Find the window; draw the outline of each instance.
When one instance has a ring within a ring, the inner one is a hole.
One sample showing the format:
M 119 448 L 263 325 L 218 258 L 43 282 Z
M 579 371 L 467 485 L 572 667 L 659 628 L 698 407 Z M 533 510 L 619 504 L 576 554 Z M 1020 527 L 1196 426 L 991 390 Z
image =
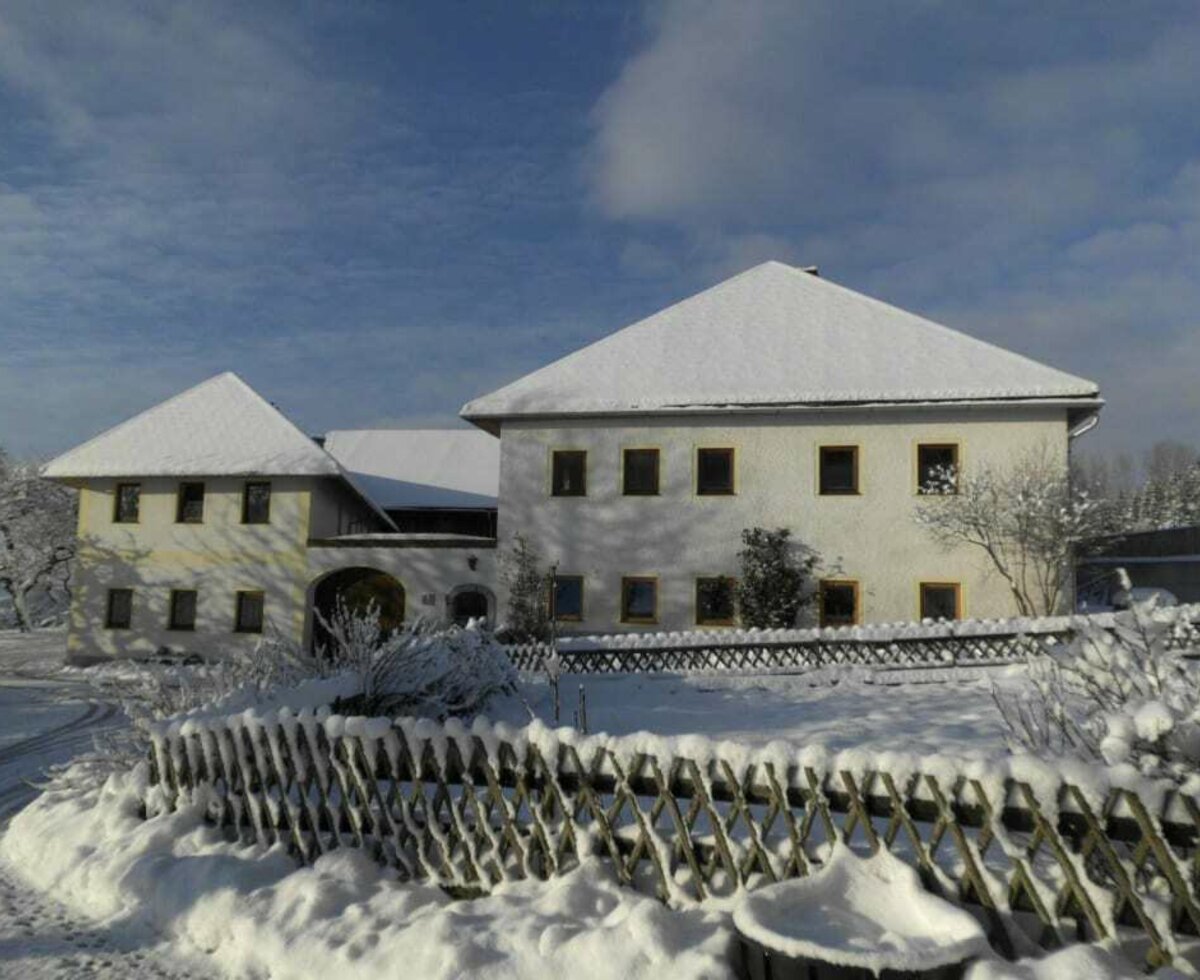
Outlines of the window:
M 186 482 L 180 484 L 178 493 L 177 506 L 177 523 L 202 523 L 204 506 L 205 486 L 203 482 Z
M 108 589 L 107 598 L 107 607 L 105 625 L 107 629 L 128 629 L 131 625 L 133 590 L 125 588 Z
M 732 495 L 734 491 L 734 450 L 730 448 L 702 448 L 697 450 L 697 495 Z
M 140 483 L 121 483 L 116 485 L 113 523 L 138 523 L 140 508 Z
M 264 593 L 260 591 L 239 591 L 236 595 L 235 631 L 241 633 L 262 633 L 264 621 Z
M 659 491 L 659 449 L 624 449 L 623 454 L 623 495 L 657 495 Z
M 652 624 L 657 623 L 657 579 L 652 577 L 627 577 L 622 579 L 621 621 L 625 623 Z
M 270 521 L 271 484 L 267 482 L 248 482 L 244 484 L 242 507 L 242 524 L 266 524 Z
M 734 600 L 734 579 L 726 577 L 707 577 L 696 579 L 696 624 L 701 625 L 733 625 L 735 611 Z
M 957 493 L 958 467 L 958 446 L 954 444 L 919 444 L 917 448 L 917 481 L 918 493 L 926 494 Z
M 172 590 L 170 597 L 169 623 L 168 628 L 172 630 L 195 630 L 197 600 L 197 592 L 193 590 Z
M 832 626 L 853 625 L 858 621 L 858 582 L 850 581 L 824 580 L 820 584 L 820 623 L 822 627 Z
M 859 493 L 858 474 L 858 448 L 854 446 L 821 446 L 819 452 L 819 492 L 823 495 L 854 495 Z
M 569 576 L 558 575 L 554 581 L 553 602 L 554 618 L 559 621 L 577 622 L 583 620 L 583 592 L 584 588 L 582 576 Z
M 587 455 L 586 451 L 566 450 L 556 450 L 552 454 L 551 492 L 553 496 L 586 496 L 586 465 Z
M 955 620 L 960 618 L 961 607 L 960 603 L 961 595 L 959 583 L 934 583 L 926 582 L 920 584 L 920 619 L 925 620 Z

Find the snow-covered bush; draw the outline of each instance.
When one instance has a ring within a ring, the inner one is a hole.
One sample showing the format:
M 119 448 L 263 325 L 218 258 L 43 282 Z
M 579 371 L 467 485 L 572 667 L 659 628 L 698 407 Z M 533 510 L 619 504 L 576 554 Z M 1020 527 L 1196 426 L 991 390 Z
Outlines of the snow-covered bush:
M 741 565 L 736 591 L 738 612 L 743 626 L 763 629 L 789 628 L 795 625 L 798 614 L 811 600 L 813 594 L 810 584 L 812 572 L 817 563 L 817 556 L 808 549 L 790 541 L 790 531 L 785 528 L 775 530 L 754 527 L 742 531 L 743 548 L 739 554 Z
M 1040 755 L 1072 755 L 1109 764 L 1131 763 L 1147 775 L 1169 776 L 1181 781 L 1200 770 L 1200 690 L 1194 670 L 1168 642 L 1173 634 L 1187 634 L 1193 627 L 1182 619 L 1187 611 L 1178 608 L 1158 609 L 1152 601 L 1118 614 L 1109 630 L 1084 617 L 1078 621 L 1071 641 L 1046 655 L 1029 659 L 1030 688 L 1023 693 L 995 691 L 995 699 L 1017 746 Z

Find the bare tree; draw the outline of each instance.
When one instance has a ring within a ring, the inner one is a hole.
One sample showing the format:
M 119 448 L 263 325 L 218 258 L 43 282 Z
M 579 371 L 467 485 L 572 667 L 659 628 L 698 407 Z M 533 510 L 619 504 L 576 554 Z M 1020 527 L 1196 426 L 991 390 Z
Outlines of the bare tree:
M 28 632 L 32 627 L 31 598 L 40 592 L 48 596 L 69 598 L 70 564 L 76 552 L 77 495 L 73 490 L 41 478 L 36 464 L 11 460 L 0 450 L 0 587 L 11 599 L 18 628 Z
M 1009 588 L 1020 616 L 1051 615 L 1060 612 L 1068 593 L 1074 551 L 1080 542 L 1104 532 L 1100 511 L 1085 491 L 1073 489 L 1065 467 L 1055 462 L 1044 448 L 1023 456 L 1007 471 L 984 465 L 971 474 L 942 473 L 926 486 L 914 514 L 916 522 L 927 529 L 942 546 L 950 550 L 966 544 L 982 550 Z

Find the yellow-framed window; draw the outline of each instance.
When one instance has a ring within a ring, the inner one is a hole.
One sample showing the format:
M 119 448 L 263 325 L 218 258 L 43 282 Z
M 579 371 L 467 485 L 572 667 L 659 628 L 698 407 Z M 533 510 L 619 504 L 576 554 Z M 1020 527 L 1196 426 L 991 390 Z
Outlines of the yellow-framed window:
M 855 445 L 821 445 L 818 451 L 818 491 L 821 496 L 856 495 L 860 493 L 859 467 L 859 447 Z
M 919 587 L 919 616 L 921 620 L 956 620 L 962 617 L 962 593 L 961 584 L 957 582 L 920 582 Z
M 859 622 L 860 615 L 859 584 L 856 580 L 841 579 L 820 580 L 818 596 L 820 625 L 824 627 L 853 625 Z
M 658 578 L 653 576 L 626 576 L 621 579 L 621 622 L 631 624 L 656 624 L 658 620 Z
M 725 576 L 700 576 L 695 579 L 695 621 L 697 625 L 708 626 L 726 626 L 733 625 L 736 618 L 735 579 Z

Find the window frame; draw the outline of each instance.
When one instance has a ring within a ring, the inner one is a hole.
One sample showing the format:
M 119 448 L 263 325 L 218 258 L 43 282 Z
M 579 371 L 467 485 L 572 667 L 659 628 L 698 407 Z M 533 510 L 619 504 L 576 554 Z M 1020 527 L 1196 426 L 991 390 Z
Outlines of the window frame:
M 271 521 L 271 505 L 273 493 L 271 480 L 249 480 L 243 482 L 241 517 L 241 524 L 246 525 L 269 525 Z M 249 520 L 249 495 L 251 487 L 266 487 L 267 496 L 266 503 L 266 514 L 264 520 Z
M 697 575 L 694 580 L 693 594 L 694 598 L 694 625 L 708 627 L 731 626 L 736 624 L 737 616 L 736 593 L 736 577 L 725 575 Z M 707 582 L 727 582 L 731 590 L 731 613 L 728 619 L 701 619 L 701 611 L 700 592 L 701 584 Z
M 233 632 L 240 634 L 253 635 L 260 635 L 264 632 L 266 619 L 265 612 L 265 591 L 261 590 L 248 589 L 235 591 L 234 610 L 234 627 Z M 250 628 L 243 626 L 241 619 L 243 597 L 257 597 L 259 604 L 259 624 L 257 628 Z
M 817 468 L 816 479 L 818 496 L 829 497 L 850 497 L 862 495 L 861 472 L 861 447 L 857 444 L 819 444 L 817 448 Z M 852 489 L 825 489 L 823 480 L 824 466 L 824 458 L 826 451 L 849 451 L 852 455 L 852 477 L 853 485 Z
M 961 442 L 951 440 L 925 441 L 915 442 L 914 455 L 914 493 L 919 496 L 940 496 L 944 494 L 924 492 L 921 476 L 921 449 L 953 449 L 955 474 L 954 489 L 945 495 L 957 495 L 960 491 L 962 467 L 962 453 Z
M 659 446 L 627 446 L 621 448 L 621 456 L 620 479 L 621 495 L 627 497 L 647 497 L 662 496 L 662 452 Z M 627 483 L 628 468 L 626 456 L 630 453 L 654 453 L 654 487 L 652 491 L 629 490 Z
M 621 624 L 634 625 L 657 625 L 659 621 L 660 604 L 659 599 L 659 577 L 655 575 L 622 575 L 621 580 L 620 605 L 619 611 Z M 654 611 L 650 617 L 633 617 L 627 615 L 627 597 L 631 586 L 640 583 L 649 583 L 653 585 L 654 605 Z
M 585 577 L 581 575 L 572 575 L 556 574 L 550 584 L 551 590 L 551 608 L 554 622 L 566 622 L 571 623 L 584 621 L 585 616 L 584 607 L 585 599 Z M 556 592 L 557 584 L 563 581 L 577 581 L 579 585 L 579 614 L 563 615 L 559 613 Z
M 176 524 L 196 525 L 204 523 L 204 515 L 207 493 L 205 481 L 180 481 L 177 488 L 176 499 Z M 195 520 L 184 519 L 185 487 L 200 487 L 200 517 Z
M 173 632 L 195 632 L 198 615 L 198 589 L 170 589 L 168 607 L 167 630 Z M 178 596 L 189 594 L 194 595 L 191 625 L 179 625 L 176 621 L 176 604 Z
M 107 588 L 106 597 L 106 611 L 104 628 L 108 630 L 127 630 L 132 628 L 133 611 L 134 589 L 126 587 Z M 116 623 L 113 619 L 113 602 L 116 594 L 123 594 L 128 596 L 128 619 L 123 623 Z
M 549 451 L 548 496 L 555 498 L 573 498 L 586 497 L 589 483 L 589 454 L 587 449 L 564 447 L 552 447 Z M 556 492 L 555 477 L 555 461 L 561 455 L 583 456 L 581 489 L 577 492 L 562 493 Z
M 133 481 L 122 481 L 115 484 L 112 519 L 112 524 L 140 524 L 140 514 L 141 482 Z M 136 515 L 132 520 L 121 518 L 121 495 L 122 489 L 133 488 L 137 495 L 137 501 L 135 507 Z
M 923 622 L 928 618 L 925 614 L 925 592 L 926 588 L 952 589 L 955 597 L 955 619 L 945 621 L 954 622 L 963 620 L 963 590 L 961 581 L 939 580 L 920 580 L 917 586 L 917 607 L 918 621 Z
M 859 579 L 821 579 L 818 584 L 818 607 L 819 627 L 824 629 L 858 625 L 861 621 L 862 612 L 861 607 L 861 596 Z M 850 621 L 829 622 L 826 618 L 825 611 L 825 595 L 828 587 L 848 587 L 852 589 L 854 611 Z
M 694 475 L 693 488 L 695 496 L 714 497 L 721 497 L 736 496 L 738 487 L 737 472 L 737 451 L 735 446 L 696 446 L 694 454 Z M 729 489 L 707 490 L 701 488 L 701 456 L 705 453 L 724 453 L 728 455 L 729 461 Z

